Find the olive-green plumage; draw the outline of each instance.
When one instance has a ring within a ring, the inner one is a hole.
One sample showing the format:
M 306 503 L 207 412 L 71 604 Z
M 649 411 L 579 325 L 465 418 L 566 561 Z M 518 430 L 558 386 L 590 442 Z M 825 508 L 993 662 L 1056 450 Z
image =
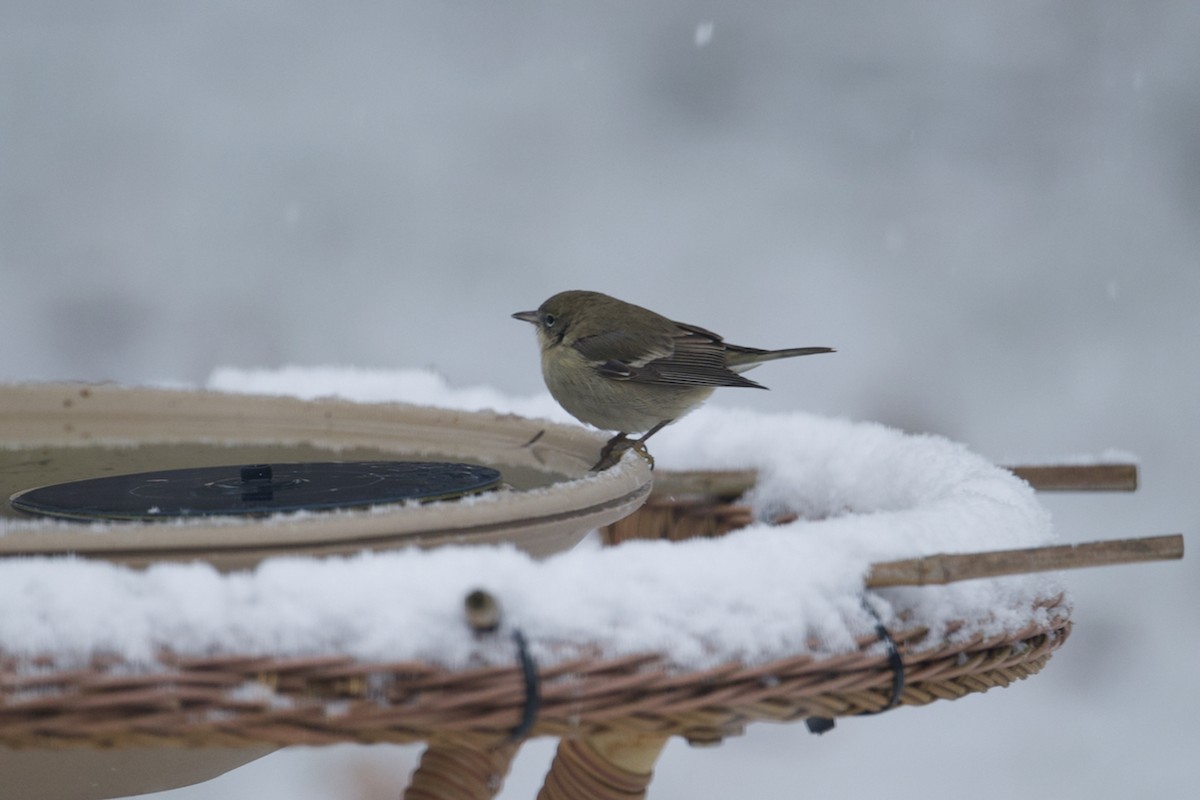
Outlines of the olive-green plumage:
M 699 405 L 718 387 L 766 388 L 739 374 L 765 361 L 834 351 L 826 347 L 765 350 L 728 344 L 717 334 L 697 326 L 676 322 L 642 307 L 596 292 L 572 290 L 553 295 L 536 310 L 516 313 L 513 317 L 534 324 L 541 349 L 543 377 L 553 397 L 571 414 L 585 423 L 624 434 L 649 431 L 640 441 Z

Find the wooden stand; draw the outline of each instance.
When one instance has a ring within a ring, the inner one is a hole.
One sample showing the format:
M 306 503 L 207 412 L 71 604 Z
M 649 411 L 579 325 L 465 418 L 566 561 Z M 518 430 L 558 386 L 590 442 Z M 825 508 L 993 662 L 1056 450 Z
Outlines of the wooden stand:
M 610 733 L 601 733 L 582 739 L 563 739 L 560 744 L 537 800 L 576 800 L 581 797 L 593 800 L 634 800 L 645 797 L 653 772 L 654 765 L 669 737 L 657 734 Z

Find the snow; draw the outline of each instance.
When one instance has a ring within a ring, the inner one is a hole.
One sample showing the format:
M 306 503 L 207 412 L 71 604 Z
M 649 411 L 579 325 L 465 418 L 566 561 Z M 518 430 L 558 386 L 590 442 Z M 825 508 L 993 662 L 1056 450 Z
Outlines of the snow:
M 632 542 L 610 550 L 586 545 L 539 562 L 511 547 L 449 547 L 323 559 L 280 556 L 248 571 L 224 575 L 205 564 L 161 564 L 142 571 L 72 558 L 8 560 L 0 566 L 0 651 L 12 656 L 52 655 L 65 665 L 105 652 L 153 669 L 154 654 L 164 645 L 184 655 L 230 653 L 290 656 L 345 654 L 364 660 L 422 660 L 454 666 L 511 661 L 507 637 L 476 637 L 464 621 L 463 598 L 480 587 L 500 600 L 504 628 L 520 627 L 542 663 L 568 658 L 596 645 L 610 655 L 658 651 L 680 668 L 698 668 L 728 660 L 761 661 L 802 652 L 829 654 L 847 651 L 874 623 L 862 608 L 862 579 L 872 562 L 944 552 L 962 552 L 1038 545 L 1053 539 L 1049 517 L 1026 484 L 955 443 L 940 437 L 907 435 L 885 426 L 797 413 L 771 414 L 724 408 L 703 408 L 658 435 L 651 443 L 659 468 L 756 468 L 761 476 L 749 499 L 759 520 L 797 513 L 796 521 L 776 526 L 761 521 L 726 537 L 682 543 Z M 472 410 L 484 408 L 564 419 L 548 396 L 508 397 L 489 387 L 454 388 L 432 372 L 360 370 L 349 368 L 289 368 L 275 371 L 220 369 L 208 380 L 208 389 L 411 402 Z M 1043 612 L 1031 611 L 1031 601 L 1063 591 L 1056 575 L 1034 575 L 930 587 L 886 590 L 873 594 L 873 605 L 887 622 L 901 609 L 936 632 L 953 619 L 973 622 L 956 636 L 1016 630 Z
M 573 420 L 546 394 L 523 397 L 509 397 L 489 386 L 451 387 L 442 376 L 430 370 L 412 370 L 394 371 L 337 366 L 319 367 L 288 367 L 272 370 L 258 369 L 218 368 L 207 378 L 206 388 L 218 391 L 291 396 L 307 399 L 334 397 L 361 402 L 388 402 L 397 401 L 470 411 L 489 409 L 564 422 Z

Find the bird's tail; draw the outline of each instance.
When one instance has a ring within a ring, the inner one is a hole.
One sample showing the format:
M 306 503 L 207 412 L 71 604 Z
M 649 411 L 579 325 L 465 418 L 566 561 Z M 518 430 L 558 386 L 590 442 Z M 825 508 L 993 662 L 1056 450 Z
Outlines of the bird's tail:
M 726 344 L 727 353 L 726 362 L 727 367 L 737 372 L 745 371 L 764 362 L 779 359 L 836 352 L 833 348 L 823 347 L 808 347 L 773 350 L 766 350 Z

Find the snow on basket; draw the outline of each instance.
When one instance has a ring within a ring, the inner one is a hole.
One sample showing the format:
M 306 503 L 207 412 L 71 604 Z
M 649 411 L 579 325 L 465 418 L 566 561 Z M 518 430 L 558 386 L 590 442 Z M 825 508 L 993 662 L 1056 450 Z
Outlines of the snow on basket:
M 155 564 L 143 570 L 94 561 L 44 557 L 0 560 L 0 691 L 0 744 L 38 747 L 188 744 L 260 745 L 349 741 L 437 741 L 414 785 L 437 772 L 444 748 L 476 758 L 501 777 L 519 739 L 538 734 L 585 740 L 559 749 L 564 771 L 591 769 L 608 736 L 643 741 L 644 748 L 618 747 L 600 760 L 622 775 L 641 775 L 666 736 L 681 735 L 695 742 L 716 741 L 756 719 L 828 718 L 952 698 L 1006 684 L 1038 671 L 1070 631 L 1069 608 L 1056 575 L 1020 575 L 939 586 L 863 591 L 872 563 L 934 554 L 1035 546 L 1051 541 L 1050 519 L 1026 483 L 942 437 L 906 435 L 882 426 L 797 414 L 773 415 L 709 408 L 698 411 L 656 439 L 657 468 L 756 469 L 759 480 L 748 496 L 750 524 L 721 538 L 639 542 L 604 549 L 589 544 L 539 561 L 511 546 L 456 546 L 321 558 L 273 557 L 246 571 L 223 574 L 207 563 Z M 395 376 L 392 399 L 405 400 L 404 389 L 421 383 L 407 373 Z M 264 374 L 225 373 L 226 383 L 260 384 Z M 446 391 L 438 398 L 447 405 L 480 403 Z M 641 459 L 630 451 L 618 470 Z

